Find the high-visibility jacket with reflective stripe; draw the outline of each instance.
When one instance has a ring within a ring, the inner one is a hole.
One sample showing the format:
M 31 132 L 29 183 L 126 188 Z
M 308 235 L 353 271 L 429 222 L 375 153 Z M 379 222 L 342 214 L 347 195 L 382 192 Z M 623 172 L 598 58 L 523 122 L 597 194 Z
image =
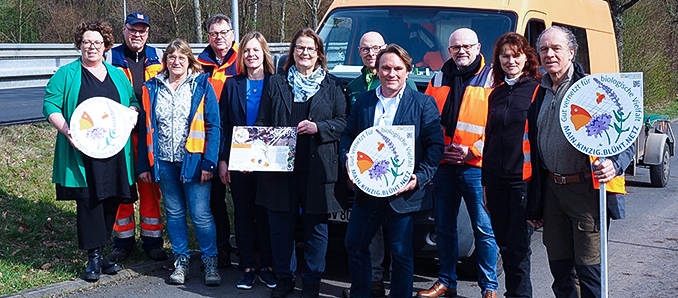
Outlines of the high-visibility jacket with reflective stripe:
M 162 68 L 161 58 L 163 53 L 162 50 L 150 46 L 146 46 L 145 53 L 145 62 L 144 81 L 147 81 L 156 75 Z M 114 66 L 122 70 L 133 85 L 132 74 L 129 68 L 129 65 L 124 54 L 124 44 L 123 44 L 116 47 L 112 48 L 106 56 L 106 61 L 108 61 Z
M 209 80 L 213 87 L 218 101 L 219 101 L 225 81 L 230 77 L 236 75 L 236 63 L 235 63 L 237 56 L 237 43 L 234 43 L 232 48 L 225 58 L 226 60 L 223 64 L 219 65 L 212 57 L 215 57 L 215 53 L 211 46 L 208 45 L 199 55 L 197 60 L 202 66 L 204 72 L 210 76 Z
M 481 68 L 470 81 L 464 92 L 457 122 L 457 126 L 451 141 L 446 135 L 445 142 L 446 146 L 452 142 L 469 148 L 469 154 L 473 154 L 476 157 L 466 162 L 467 164 L 479 167 L 482 167 L 482 153 L 484 145 L 485 131 L 485 127 L 487 119 L 488 103 L 488 98 L 493 89 L 492 86 L 491 67 L 485 64 L 484 57 L 481 55 L 477 56 L 481 59 Z M 441 113 L 450 91 L 449 81 L 445 75 L 441 72 L 437 72 L 429 83 L 425 94 L 433 96 L 436 100 Z
M 215 173 L 220 141 L 220 124 L 219 109 L 214 90 L 208 80 L 208 74 L 202 74 L 195 79 L 192 88 L 193 92 L 189 116 L 191 120 L 181 174 L 181 181 L 190 182 L 194 179 L 200 179 L 202 169 Z M 150 171 L 153 175 L 156 182 L 159 178 L 158 173 L 157 157 L 154 152 L 158 142 L 155 108 L 160 81 L 155 77 L 144 84 L 142 106 L 143 125 L 139 136 L 137 174 Z

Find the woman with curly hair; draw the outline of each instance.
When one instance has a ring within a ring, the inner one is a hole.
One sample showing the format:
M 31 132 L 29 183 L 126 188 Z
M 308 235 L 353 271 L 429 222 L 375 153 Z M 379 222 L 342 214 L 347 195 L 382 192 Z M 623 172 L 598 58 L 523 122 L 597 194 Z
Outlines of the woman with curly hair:
M 111 262 L 102 255 L 102 248 L 110 239 L 119 204 L 135 202 L 137 198 L 134 175 L 134 163 L 131 144 L 129 139 L 123 150 L 111 157 L 102 159 L 93 158 L 83 154 L 73 142 L 69 126 L 70 120 L 77 106 L 91 97 L 106 97 L 138 112 L 138 103 L 133 90 L 123 71 L 112 66 L 103 60 L 103 54 L 113 46 L 112 28 L 107 24 L 95 21 L 82 23 L 76 27 L 74 34 L 74 46 L 81 51 L 81 57 L 75 61 L 62 67 L 55 73 L 47 84 L 43 106 L 43 113 L 47 119 L 59 132 L 56 140 L 52 181 L 56 186 L 56 200 L 75 200 L 77 207 L 77 227 L 79 248 L 88 250 L 88 264 L 82 279 L 90 281 L 97 281 L 101 273 L 114 274 L 121 269 L 116 263 Z

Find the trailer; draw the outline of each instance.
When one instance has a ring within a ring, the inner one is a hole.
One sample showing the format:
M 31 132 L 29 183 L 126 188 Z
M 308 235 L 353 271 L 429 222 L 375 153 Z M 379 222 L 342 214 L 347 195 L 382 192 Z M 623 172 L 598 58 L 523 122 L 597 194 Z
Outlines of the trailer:
M 671 123 L 668 116 L 664 115 L 645 115 L 644 128 L 640 133 L 635 143 L 636 150 L 632 164 L 626 169 L 626 174 L 631 175 L 637 175 L 637 167 L 644 167 L 649 168 L 651 185 L 657 187 L 665 187 L 668 183 L 670 175 L 670 158 L 675 155 L 675 138 L 672 130 Z

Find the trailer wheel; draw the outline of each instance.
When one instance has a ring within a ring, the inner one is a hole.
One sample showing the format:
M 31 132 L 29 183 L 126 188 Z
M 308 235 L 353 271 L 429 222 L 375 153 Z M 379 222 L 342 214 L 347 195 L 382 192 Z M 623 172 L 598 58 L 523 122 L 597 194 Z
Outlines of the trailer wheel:
M 669 146 L 665 142 L 664 146 L 661 163 L 658 165 L 654 165 L 650 166 L 650 178 L 652 186 L 659 187 L 664 187 L 667 185 L 670 174 L 670 157 Z

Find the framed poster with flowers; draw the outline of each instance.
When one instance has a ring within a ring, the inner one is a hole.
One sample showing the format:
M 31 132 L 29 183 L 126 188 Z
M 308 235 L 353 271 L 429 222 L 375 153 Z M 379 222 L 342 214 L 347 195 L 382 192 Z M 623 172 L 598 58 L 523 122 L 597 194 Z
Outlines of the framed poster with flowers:
M 350 148 L 347 161 L 349 175 L 357 187 L 367 194 L 377 197 L 387 197 L 395 194 L 405 186 L 410 179 L 414 169 L 415 160 L 414 145 L 414 138 L 415 130 L 414 126 L 375 126 L 362 131 L 355 139 Z

